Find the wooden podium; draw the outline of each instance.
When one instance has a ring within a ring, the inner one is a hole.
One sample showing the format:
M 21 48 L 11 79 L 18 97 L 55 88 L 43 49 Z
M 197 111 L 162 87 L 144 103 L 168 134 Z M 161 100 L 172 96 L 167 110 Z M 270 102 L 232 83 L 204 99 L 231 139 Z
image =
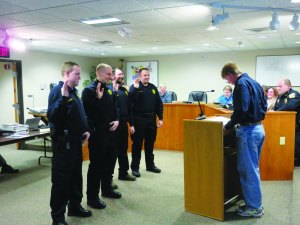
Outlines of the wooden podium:
M 233 133 L 223 136 L 223 124 L 219 121 L 212 121 L 204 120 L 200 121 L 192 120 L 184 120 L 184 187 L 185 209 L 190 212 L 215 219 L 222 221 L 224 220 L 224 216 L 225 204 L 240 194 L 240 190 L 239 177 L 236 168 L 236 152 L 234 148 L 235 142 L 235 134 Z

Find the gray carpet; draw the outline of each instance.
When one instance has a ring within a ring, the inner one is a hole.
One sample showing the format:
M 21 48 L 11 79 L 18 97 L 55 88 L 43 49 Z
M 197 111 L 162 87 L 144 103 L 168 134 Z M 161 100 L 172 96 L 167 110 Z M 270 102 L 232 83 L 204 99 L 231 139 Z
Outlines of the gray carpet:
M 226 215 L 226 222 L 220 222 L 184 211 L 183 159 L 183 153 L 171 151 L 155 151 L 156 165 L 162 169 L 162 174 L 154 174 L 146 171 L 144 161 L 142 161 L 141 170 L 141 177 L 134 182 L 114 180 L 119 186 L 119 190 L 122 194 L 122 199 L 116 200 L 102 198 L 107 204 L 107 208 L 103 210 L 96 210 L 92 209 L 93 216 L 89 218 L 82 218 L 66 217 L 66 221 L 71 225 L 167 225 L 232 224 L 262 224 L 275 225 L 300 224 L 300 168 L 295 169 L 293 181 L 288 181 L 262 182 L 263 196 L 263 202 L 265 210 L 265 215 L 259 219 L 245 219 L 238 217 L 232 213 L 236 206 L 232 207 Z M 38 166 L 37 158 L 43 153 L 37 151 L 27 150 L 15 150 L 15 145 L 9 145 L 0 147 L 0 152 L 7 162 L 22 171 L 18 174 L 0 174 L 0 225 L 51 225 L 51 220 L 49 203 L 51 183 L 50 178 L 51 168 L 49 159 L 42 159 L 43 166 Z M 83 168 L 84 184 L 84 193 L 86 186 L 86 177 L 88 162 L 84 162 Z M 86 196 L 84 195 L 82 205 L 86 208 Z

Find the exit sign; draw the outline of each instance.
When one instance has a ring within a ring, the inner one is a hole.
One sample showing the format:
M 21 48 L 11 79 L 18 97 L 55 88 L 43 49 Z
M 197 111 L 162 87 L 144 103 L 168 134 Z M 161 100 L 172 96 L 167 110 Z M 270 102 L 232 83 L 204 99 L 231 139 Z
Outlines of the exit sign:
M 0 57 L 5 58 L 10 58 L 10 49 L 8 47 L 0 46 Z

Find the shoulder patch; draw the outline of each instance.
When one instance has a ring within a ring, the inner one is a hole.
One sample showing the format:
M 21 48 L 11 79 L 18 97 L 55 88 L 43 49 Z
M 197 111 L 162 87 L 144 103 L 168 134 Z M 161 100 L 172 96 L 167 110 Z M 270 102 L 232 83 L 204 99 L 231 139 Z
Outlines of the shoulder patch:
M 156 94 L 156 90 L 154 89 L 152 89 L 152 93 L 155 94 Z
M 112 95 L 112 92 L 109 88 L 108 91 L 107 91 L 109 95 Z
M 288 97 L 291 98 L 295 98 L 296 96 L 296 94 L 295 93 L 291 93 L 291 95 L 290 93 Z
M 125 93 L 128 97 L 128 92 L 129 91 L 125 90 Z

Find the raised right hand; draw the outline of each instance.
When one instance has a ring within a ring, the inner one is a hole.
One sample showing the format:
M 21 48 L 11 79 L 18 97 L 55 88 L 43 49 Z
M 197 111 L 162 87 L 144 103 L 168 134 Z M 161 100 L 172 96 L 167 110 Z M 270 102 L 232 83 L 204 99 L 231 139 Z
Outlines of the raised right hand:
M 139 88 L 139 79 L 137 79 L 139 78 L 135 79 L 133 84 L 134 86 L 134 88 Z
M 66 84 L 68 84 L 68 80 L 66 80 L 63 85 L 61 89 L 61 95 L 65 97 L 68 97 L 69 95 L 68 89 L 68 85 Z
M 98 99 L 101 99 L 103 95 L 104 91 L 104 88 L 101 88 L 101 83 L 99 82 L 96 88 L 96 94 Z

